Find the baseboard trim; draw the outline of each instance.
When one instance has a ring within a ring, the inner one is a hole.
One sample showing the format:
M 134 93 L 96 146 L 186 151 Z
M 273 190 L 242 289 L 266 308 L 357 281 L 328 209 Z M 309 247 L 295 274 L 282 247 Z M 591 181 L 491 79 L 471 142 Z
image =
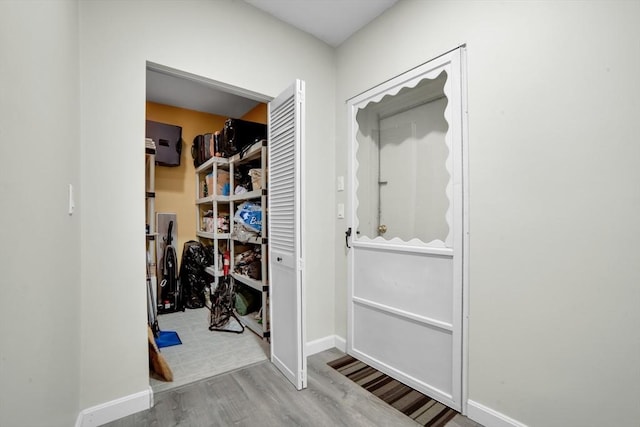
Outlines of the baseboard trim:
M 335 339 L 333 335 L 332 335 L 312 341 L 306 343 L 306 347 L 307 357 L 335 347 Z
M 481 424 L 486 427 L 527 427 L 526 425 L 501 413 L 472 400 L 468 400 L 467 405 L 467 417 Z
M 124 417 L 150 408 L 153 404 L 153 392 L 150 386 L 146 390 L 136 393 L 82 410 L 78 415 L 75 426 L 78 427 L 96 427 Z
M 310 356 L 332 348 L 336 348 L 344 352 L 346 349 L 346 341 L 341 337 L 334 335 L 329 336 L 312 341 L 306 343 L 306 348 L 307 356 Z

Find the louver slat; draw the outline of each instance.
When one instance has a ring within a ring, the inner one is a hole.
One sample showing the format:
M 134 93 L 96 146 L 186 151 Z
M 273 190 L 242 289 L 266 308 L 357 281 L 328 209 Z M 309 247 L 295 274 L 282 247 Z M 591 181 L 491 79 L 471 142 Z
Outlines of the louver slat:
M 295 232 L 296 228 L 295 217 L 295 135 L 295 98 L 291 97 L 272 112 L 272 120 L 270 124 L 270 146 L 271 150 L 269 191 L 270 195 L 269 209 L 270 225 L 270 244 L 273 250 L 295 253 Z

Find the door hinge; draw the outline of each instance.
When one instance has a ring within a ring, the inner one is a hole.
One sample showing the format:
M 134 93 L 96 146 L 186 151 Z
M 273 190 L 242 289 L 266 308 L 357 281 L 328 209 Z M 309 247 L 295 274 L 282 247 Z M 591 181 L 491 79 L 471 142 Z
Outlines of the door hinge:
M 304 96 L 304 91 L 298 90 L 297 93 L 297 97 L 300 103 L 305 101 Z
M 297 269 L 299 270 L 303 270 L 304 268 L 304 261 L 302 259 L 298 259 L 297 262 Z

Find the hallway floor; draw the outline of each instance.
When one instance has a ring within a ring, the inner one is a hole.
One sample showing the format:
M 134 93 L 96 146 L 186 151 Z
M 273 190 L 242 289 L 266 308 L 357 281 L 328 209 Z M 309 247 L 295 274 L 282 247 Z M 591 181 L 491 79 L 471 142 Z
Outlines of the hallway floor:
M 419 426 L 414 421 L 354 383 L 326 364 L 345 354 L 335 349 L 330 349 L 309 357 L 308 362 L 308 388 L 298 392 L 270 362 L 264 361 L 230 372 L 156 394 L 154 407 L 107 424 L 107 427 L 155 426 L 160 427 L 180 425 L 189 426 L 259 426 L 263 427 L 300 426 L 322 427 L 329 426 L 359 427 L 384 426 Z M 445 427 L 483 427 L 465 417 L 457 414 Z

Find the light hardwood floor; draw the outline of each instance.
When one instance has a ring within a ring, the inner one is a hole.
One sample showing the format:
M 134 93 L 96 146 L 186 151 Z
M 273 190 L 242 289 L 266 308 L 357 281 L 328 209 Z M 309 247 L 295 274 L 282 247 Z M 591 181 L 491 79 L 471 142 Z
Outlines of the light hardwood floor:
M 296 391 L 271 363 L 266 361 L 170 390 L 154 394 L 155 406 L 150 409 L 107 424 L 111 427 L 148 426 L 258 426 L 262 427 L 279 426 L 418 426 L 413 420 L 394 409 L 325 364 L 344 354 L 333 348 L 308 358 L 308 388 L 302 391 Z M 481 427 L 480 425 L 462 416 L 456 416 L 446 427 Z

